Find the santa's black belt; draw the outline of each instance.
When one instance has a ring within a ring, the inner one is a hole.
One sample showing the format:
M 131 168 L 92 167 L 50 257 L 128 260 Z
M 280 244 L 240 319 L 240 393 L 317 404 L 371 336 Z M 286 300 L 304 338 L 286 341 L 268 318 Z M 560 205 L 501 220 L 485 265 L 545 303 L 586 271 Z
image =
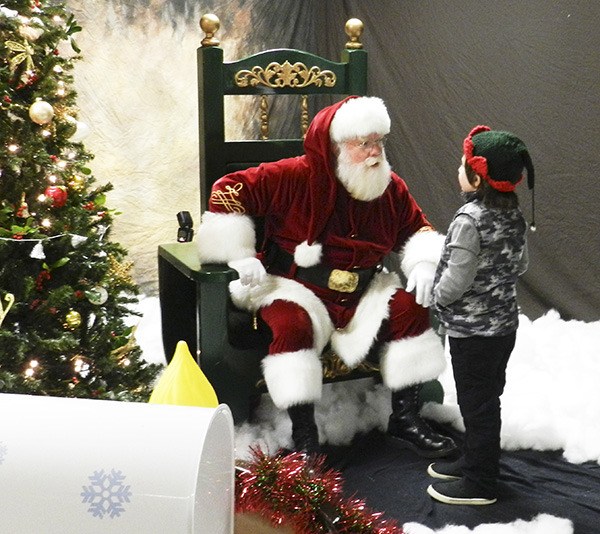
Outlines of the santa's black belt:
M 317 265 L 310 267 L 296 267 L 293 277 L 314 285 L 345 293 L 351 293 L 364 291 L 367 287 L 376 272 L 380 271 L 382 267 L 378 265 L 374 267 L 366 269 L 361 269 L 341 270 L 322 265 Z M 277 247 L 272 247 L 268 254 L 269 265 L 282 272 L 289 274 L 294 264 L 294 256 Z

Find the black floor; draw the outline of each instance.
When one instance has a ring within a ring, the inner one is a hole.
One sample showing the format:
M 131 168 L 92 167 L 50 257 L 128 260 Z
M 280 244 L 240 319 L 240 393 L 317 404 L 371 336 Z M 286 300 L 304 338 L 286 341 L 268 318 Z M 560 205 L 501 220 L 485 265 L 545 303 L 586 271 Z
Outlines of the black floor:
M 600 464 L 590 462 L 576 466 L 562 459 L 561 452 L 545 452 L 529 451 L 503 452 L 501 463 L 500 494 L 496 504 L 485 506 L 460 506 L 438 503 L 428 496 L 425 489 L 433 481 L 425 471 L 432 460 L 424 459 L 407 450 L 399 449 L 380 432 L 374 432 L 356 438 L 350 447 L 326 447 L 328 466 L 340 471 L 343 477 L 345 494 L 365 500 L 368 507 L 375 511 L 384 512 L 385 517 L 397 519 L 398 526 L 408 522 L 420 523 L 435 530 L 449 524 L 464 525 L 471 529 L 483 523 L 509 523 L 518 519 L 529 521 L 541 512 L 570 519 L 574 526 L 574 534 L 600 534 Z

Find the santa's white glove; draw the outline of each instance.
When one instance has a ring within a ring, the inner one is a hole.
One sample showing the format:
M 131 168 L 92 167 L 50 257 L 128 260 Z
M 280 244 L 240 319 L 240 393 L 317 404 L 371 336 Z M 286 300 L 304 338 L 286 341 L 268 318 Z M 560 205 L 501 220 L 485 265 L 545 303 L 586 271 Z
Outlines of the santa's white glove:
M 247 286 L 247 285 L 254 286 L 259 285 L 265 281 L 267 274 L 262 262 L 258 258 L 252 257 L 229 261 L 227 265 L 238 272 L 241 284 Z
M 427 261 L 423 261 L 416 264 L 412 269 L 408 277 L 406 288 L 406 291 L 411 292 L 414 290 L 416 303 L 426 308 L 431 305 L 433 282 L 437 265 Z

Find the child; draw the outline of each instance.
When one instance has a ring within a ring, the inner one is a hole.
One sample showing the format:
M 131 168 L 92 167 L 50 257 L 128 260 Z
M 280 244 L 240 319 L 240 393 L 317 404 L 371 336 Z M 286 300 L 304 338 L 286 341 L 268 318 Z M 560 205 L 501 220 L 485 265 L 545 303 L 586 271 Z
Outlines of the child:
M 427 472 L 433 477 L 445 480 L 429 486 L 427 492 L 436 500 L 450 504 L 486 505 L 496 502 L 500 451 L 500 397 L 504 388 L 507 363 L 515 344 L 518 316 L 516 297 L 516 280 L 527 268 L 526 223 L 519 208 L 515 187 L 523 178 L 522 173 L 526 169 L 529 188 L 534 186 L 534 169 L 527 149 L 523 142 L 511 133 L 491 130 L 486 126 L 476 126 L 464 141 L 462 163 L 458 172 L 458 181 L 467 201 L 457 212 L 449 228 L 441 258 L 434 281 L 433 298 L 442 329 L 448 337 L 458 401 L 465 426 L 463 455 L 455 462 L 437 462 L 430 465 Z

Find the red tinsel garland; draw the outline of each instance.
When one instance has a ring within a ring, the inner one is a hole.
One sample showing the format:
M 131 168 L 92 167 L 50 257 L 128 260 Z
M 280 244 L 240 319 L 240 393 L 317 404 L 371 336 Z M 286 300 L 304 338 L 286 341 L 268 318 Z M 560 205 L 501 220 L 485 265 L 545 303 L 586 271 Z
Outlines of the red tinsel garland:
M 257 513 L 275 526 L 282 525 L 290 526 L 296 534 L 330 534 L 353 533 L 378 534 L 403 534 L 402 529 L 396 525 L 395 520 L 382 519 L 382 513 L 369 510 L 364 501 L 356 498 L 345 499 L 342 494 L 342 475 L 334 470 L 325 468 L 323 456 L 309 457 L 301 453 L 280 454 L 270 457 L 258 448 L 252 448 L 252 460 L 239 463 L 236 469 L 236 513 L 250 512 Z

